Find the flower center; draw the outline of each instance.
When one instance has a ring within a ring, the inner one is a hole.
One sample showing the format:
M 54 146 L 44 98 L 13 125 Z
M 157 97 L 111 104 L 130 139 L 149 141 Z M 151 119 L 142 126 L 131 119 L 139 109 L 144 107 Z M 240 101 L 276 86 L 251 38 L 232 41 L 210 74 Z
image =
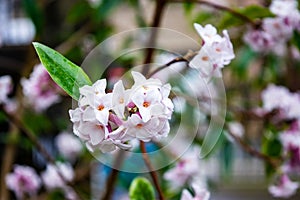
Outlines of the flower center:
M 207 56 L 203 56 L 202 59 L 204 61 L 208 61 L 209 59 L 209 57 Z
M 119 103 L 122 104 L 124 103 L 124 98 L 121 97 L 119 100 Z
M 100 111 L 101 111 L 105 108 L 104 105 L 100 104 L 102 105 L 99 105 L 97 109 Z
M 141 129 L 143 126 L 143 124 L 138 124 L 137 123 L 136 128 Z
M 144 102 L 143 104 L 143 108 L 144 107 L 146 108 L 150 106 L 150 103 L 148 102 Z

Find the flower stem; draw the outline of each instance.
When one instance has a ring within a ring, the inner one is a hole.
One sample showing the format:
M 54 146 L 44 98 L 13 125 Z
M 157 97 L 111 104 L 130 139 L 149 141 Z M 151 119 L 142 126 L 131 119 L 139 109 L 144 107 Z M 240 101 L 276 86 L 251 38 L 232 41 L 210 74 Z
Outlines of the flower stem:
M 149 169 L 151 177 L 153 181 L 155 187 L 158 193 L 159 197 L 160 200 L 164 200 L 164 199 L 161 187 L 160 187 L 157 175 L 152 166 L 146 150 L 145 143 L 142 141 L 140 141 L 140 146 L 143 156 L 143 158 L 148 169 Z
M 222 5 L 216 4 L 212 2 L 200 0 L 171 0 L 168 2 L 173 3 L 182 3 L 186 2 L 202 4 L 216 9 L 225 11 L 231 13 L 231 14 L 236 16 L 240 19 L 252 25 L 254 27 L 256 27 L 260 24 L 258 23 L 257 23 L 247 16 L 235 10 L 228 7 Z
M 159 27 L 164 9 L 166 4 L 166 0 L 156 0 L 156 6 L 153 21 L 151 25 L 152 28 L 151 31 L 150 37 L 147 45 L 149 48 L 147 48 L 144 63 L 145 64 L 142 71 L 142 74 L 147 75 L 149 71 L 149 65 L 146 65 L 150 63 L 151 63 L 154 52 L 155 49 L 153 48 L 156 41 L 157 37 L 157 29 L 155 29 L 155 27 Z M 150 48 L 151 46 L 152 48 Z
M 258 151 L 251 146 L 247 144 L 247 143 L 237 136 L 233 134 L 229 131 L 230 136 L 240 145 L 243 150 L 249 154 L 262 160 L 263 160 L 268 163 L 274 167 L 274 169 L 279 168 L 277 167 L 281 164 L 281 160 L 279 159 L 273 158 L 267 155 L 262 153 L 263 152 Z
M 59 169 L 58 169 L 54 158 L 49 154 L 47 150 L 43 147 L 35 136 L 35 134 L 24 125 L 22 121 L 15 116 L 8 113 L 0 106 L 0 110 L 3 112 L 13 125 L 14 125 L 23 133 L 27 136 L 27 137 L 33 144 L 41 154 L 47 161 L 55 166 L 58 174 L 64 183 L 65 183 L 71 187 L 75 193 L 77 193 L 71 185 L 71 183 L 66 180 Z M 78 194 L 75 195 L 77 195 L 77 199 L 80 199 Z

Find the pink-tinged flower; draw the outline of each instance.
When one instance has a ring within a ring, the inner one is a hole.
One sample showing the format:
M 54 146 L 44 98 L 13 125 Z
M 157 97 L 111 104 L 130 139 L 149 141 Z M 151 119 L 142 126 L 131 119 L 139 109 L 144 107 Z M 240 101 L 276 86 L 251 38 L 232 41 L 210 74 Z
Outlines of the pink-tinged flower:
M 210 193 L 207 189 L 195 184 L 192 184 L 192 187 L 194 191 L 195 195 L 193 196 L 188 190 L 184 189 L 181 196 L 180 200 L 208 200 L 210 197 Z
M 221 69 L 224 65 L 228 65 L 235 56 L 233 51 L 233 47 L 228 34 L 226 30 L 223 31 L 223 37 L 222 37 L 216 33 L 216 29 L 211 25 L 207 25 L 203 28 L 200 24 L 194 24 L 195 28 L 204 41 L 204 43 L 198 54 L 190 61 L 189 66 L 193 68 L 199 69 L 203 76 L 207 77 L 214 76 L 218 77 L 222 76 Z
M 55 139 L 56 145 L 59 151 L 64 157 L 70 161 L 74 161 L 77 157 L 82 151 L 83 147 L 79 139 L 72 134 L 67 132 L 61 132 Z
M 48 190 L 58 189 L 62 189 L 66 187 L 67 187 L 67 183 L 65 181 L 69 182 L 73 180 L 75 175 L 73 169 L 71 165 L 67 163 L 63 163 L 59 162 L 55 166 L 51 164 L 47 165 L 46 169 L 41 175 L 42 180 L 45 186 Z M 63 180 L 62 178 L 61 176 L 63 176 Z M 58 171 L 59 169 L 59 173 Z
M 251 29 L 249 29 L 245 34 L 243 38 L 243 39 L 247 45 L 248 44 L 251 48 L 252 49 L 257 52 L 266 52 L 271 51 L 275 44 L 275 41 L 271 34 L 263 30 Z
M 130 117 L 129 117 L 128 121 L 125 125 L 126 129 L 126 135 L 132 137 L 132 138 L 136 138 L 145 142 L 147 142 L 154 138 L 166 137 L 169 132 L 169 126 L 168 119 L 166 118 L 162 118 L 154 117 L 149 120 L 145 122 L 141 119 L 139 115 L 135 114 L 134 114 Z
M 300 172 L 300 121 L 298 120 L 291 125 L 290 129 L 281 133 L 279 137 L 283 147 L 284 153 L 287 157 L 286 163 L 285 164 L 283 168 L 285 172 L 289 173 L 290 172 Z
M 274 110 L 275 109 L 279 109 L 280 113 L 279 114 L 280 119 L 292 119 L 299 118 L 300 116 L 300 95 L 296 93 L 292 93 L 286 88 L 282 86 L 278 86 L 271 84 L 262 92 L 262 96 L 263 108 L 265 111 L 270 112 Z
M 200 169 L 200 164 L 198 154 L 199 156 L 199 149 L 196 148 L 192 150 L 183 155 L 183 156 L 177 163 L 175 167 L 167 171 L 164 175 L 164 179 L 168 180 L 172 185 L 172 186 L 176 188 L 182 186 L 188 182 L 199 173 Z
M 38 190 L 41 186 L 41 181 L 39 177 L 33 168 L 27 166 L 23 166 L 17 165 L 14 168 L 14 172 L 7 175 L 6 176 L 6 183 L 7 187 L 15 193 L 18 199 L 23 199 L 25 194 L 27 194 L 31 196 L 34 196 L 37 192 Z
M 171 88 L 168 84 L 164 85 L 157 79 L 147 79 L 138 72 L 131 72 L 135 82 L 131 89 L 125 89 L 121 80 L 114 85 L 112 93 L 105 93 L 106 80 L 100 80 L 91 86 L 85 86 L 80 89 L 79 107 L 74 110 L 69 111 L 70 117 L 73 124 L 73 128 L 74 134 L 84 141 L 87 147 L 91 151 L 98 149 L 105 153 L 113 151 L 118 147 L 122 149 L 127 149 L 131 147 L 130 140 L 135 139 L 139 139 L 144 141 L 148 141 L 154 138 L 166 137 L 170 129 L 168 119 L 170 119 L 174 107 L 172 101 L 168 98 Z
M 33 71 L 30 76 L 29 79 L 24 79 L 24 77 L 21 81 L 21 84 L 23 88 L 23 92 L 26 98 L 27 103 L 32 106 L 35 111 L 37 112 L 41 112 L 47 109 L 52 105 L 60 101 L 60 96 L 58 94 L 62 92 L 58 85 L 53 81 L 48 73 L 41 63 L 39 64 L 34 67 Z
M 284 175 L 281 175 L 277 184 L 276 185 L 272 185 L 268 188 L 270 193 L 275 197 L 288 198 L 295 194 L 299 186 L 299 183 L 291 181 L 287 175 L 286 174 L 282 174 Z
M 12 80 L 10 76 L 6 75 L 1 77 L 0 78 L 0 104 L 4 104 L 8 102 L 8 96 L 9 94 L 12 90 Z
M 263 21 L 263 25 L 262 25 L 265 32 L 269 33 L 273 38 L 276 42 L 284 41 L 284 42 L 292 37 L 293 31 L 294 28 L 292 22 L 288 19 L 290 18 L 276 17 L 274 18 L 265 18 Z

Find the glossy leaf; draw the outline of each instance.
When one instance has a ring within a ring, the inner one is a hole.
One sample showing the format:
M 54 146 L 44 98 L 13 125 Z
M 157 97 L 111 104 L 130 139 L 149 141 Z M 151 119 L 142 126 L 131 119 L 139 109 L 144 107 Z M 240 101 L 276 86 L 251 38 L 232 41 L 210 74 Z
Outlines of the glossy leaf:
M 154 189 L 150 182 L 145 178 L 141 177 L 137 177 L 136 180 L 135 178 L 131 184 L 129 191 L 129 196 L 130 200 L 154 200 L 155 198 L 155 194 Z
M 87 75 L 81 68 L 70 61 L 56 51 L 40 43 L 34 42 L 33 44 L 42 63 L 45 67 L 54 81 L 68 94 L 74 99 L 77 100 L 79 99 L 79 88 L 85 85 L 91 85 L 92 83 Z

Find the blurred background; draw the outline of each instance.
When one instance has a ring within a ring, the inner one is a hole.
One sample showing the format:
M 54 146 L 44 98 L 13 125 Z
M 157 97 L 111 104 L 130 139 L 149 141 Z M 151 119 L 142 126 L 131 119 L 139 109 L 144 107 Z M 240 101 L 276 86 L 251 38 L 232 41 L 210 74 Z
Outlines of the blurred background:
M 31 42 L 38 41 L 58 51 L 72 61 L 79 65 L 94 47 L 107 38 L 117 33 L 135 28 L 150 26 L 156 2 L 149 0 L 63 0 L 0 0 L 0 75 L 12 75 L 14 83 L 18 83 L 23 76 L 28 77 L 34 66 L 39 62 L 36 55 Z M 206 175 L 211 188 L 212 200 L 263 199 L 273 199 L 267 190 L 269 181 L 265 164 L 260 160 L 248 155 L 236 144 L 222 136 L 215 152 L 208 158 L 203 161 L 202 170 Z M 265 61 L 265 65 L 278 69 L 278 58 L 270 56 L 266 59 L 255 59 L 255 54 L 241 43 L 241 34 L 247 25 L 229 28 L 237 58 L 230 67 L 224 68 L 224 81 L 227 93 L 228 108 L 236 106 L 244 106 L 249 108 L 259 106 L 261 89 L 270 81 L 279 82 L 286 78 L 281 76 L 279 81 L 270 71 L 262 69 L 261 62 Z M 202 5 L 194 5 L 192 9 L 187 4 L 169 3 L 163 15 L 161 27 L 171 29 L 187 35 L 195 40 L 201 41 L 193 27 L 194 22 L 205 24 L 209 23 L 217 25 L 224 16 L 224 12 Z M 47 117 L 22 110 L 29 127 L 39 133 L 39 140 L 53 155 L 57 154 L 53 139 L 58 134 L 59 130 L 70 128 L 68 110 L 71 106 L 71 101 L 68 97 L 61 102 L 55 105 L 45 112 Z M 3 172 L 9 170 L 13 163 L 10 159 L 14 158 L 14 163 L 34 165 L 36 169 L 41 170 L 45 168 L 45 163 L 39 154 L 34 150 L 30 151 L 31 147 L 27 140 L 21 137 L 22 145 L 17 147 L 12 136 L 7 134 L 12 128 L 7 120 L 0 117 L 0 148 L 1 156 L 0 165 Z M 242 124 L 247 141 L 255 148 L 261 149 L 262 141 L 263 122 L 239 114 L 238 119 Z M 77 173 L 87 177 L 84 192 L 88 193 L 92 190 L 100 190 L 98 186 L 93 186 L 93 182 L 100 183 L 95 180 L 94 174 L 101 174 L 103 166 L 93 162 L 95 167 L 86 172 L 80 166 Z M 186 52 L 190 49 L 189 42 L 170 37 L 159 36 L 158 42 L 163 43 L 176 52 Z M 221 0 L 212 2 L 226 6 L 236 8 L 254 4 L 264 6 L 269 5 L 270 1 L 262 0 Z M 112 69 L 127 68 L 137 63 L 134 57 L 124 57 L 113 63 Z M 20 86 L 15 85 L 12 96 L 20 96 Z M 125 47 L 129 45 L 131 41 L 116 41 L 117 45 Z M 86 161 L 80 162 L 79 166 L 91 165 L 87 158 Z M 106 73 L 108 77 L 120 72 L 113 70 Z M 295 91 L 300 89 L 300 85 L 294 84 L 290 87 Z M 128 175 L 124 175 L 124 179 L 133 179 Z M 299 199 L 299 193 L 291 199 Z M 0 185 L 3 193 L 3 178 Z M 264 77 L 260 76 L 264 70 Z

